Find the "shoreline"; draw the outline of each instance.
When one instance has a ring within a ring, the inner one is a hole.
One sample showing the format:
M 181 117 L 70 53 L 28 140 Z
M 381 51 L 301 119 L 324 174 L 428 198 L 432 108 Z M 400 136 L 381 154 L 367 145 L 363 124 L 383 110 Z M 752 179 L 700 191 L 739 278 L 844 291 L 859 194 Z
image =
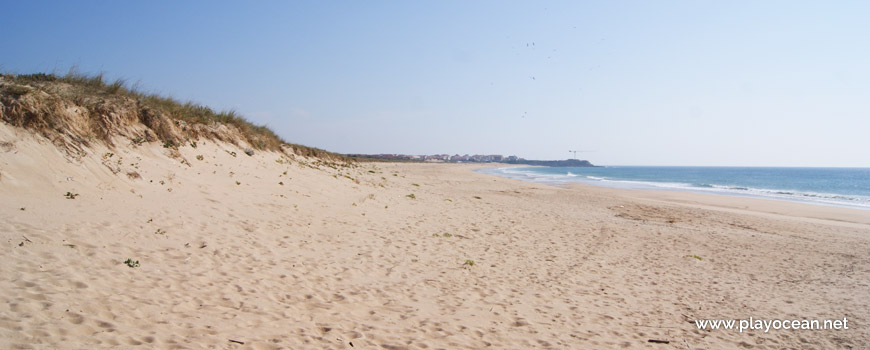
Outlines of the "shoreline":
M 824 220 L 862 225 L 870 225 L 870 209 L 860 209 L 852 207 L 793 201 L 783 199 L 736 195 L 725 193 L 710 193 L 668 188 L 646 189 L 622 188 L 607 186 L 602 186 L 584 182 L 575 182 L 555 184 L 523 180 L 487 173 L 478 173 L 501 178 L 559 188 L 574 189 L 615 195 L 631 199 L 700 206 L 711 209 L 729 210 L 733 212 L 780 215 L 796 218 Z M 513 166 L 482 166 L 473 170 L 500 168 L 513 168 Z
M 660 189 L 652 190 L 615 188 L 578 183 L 573 183 L 564 187 L 569 188 L 582 188 L 587 191 L 596 191 L 600 189 L 613 195 L 631 199 L 655 202 L 678 204 L 743 213 L 768 214 L 811 220 L 815 219 L 861 225 L 870 225 L 870 214 L 867 210 L 837 206 L 822 205 L 811 203 L 804 203 L 778 199 L 752 197 L 723 194 L 703 193 L 687 191 Z
M 744 194 L 736 192 L 720 191 L 709 191 L 702 189 L 695 189 L 688 187 L 684 188 L 678 187 L 659 187 L 652 185 L 645 186 L 639 185 L 633 187 L 630 185 L 608 185 L 600 182 L 592 181 L 551 181 L 553 182 L 528 180 L 492 173 L 481 172 L 486 174 L 523 181 L 558 187 L 568 187 L 579 185 L 619 190 L 636 191 L 668 192 L 687 193 L 703 195 L 721 196 L 735 198 L 741 198 L 773 201 L 824 207 L 850 209 L 859 211 L 870 212 L 870 207 L 865 207 L 840 203 L 818 202 L 807 200 L 784 198 L 754 194 Z M 486 166 L 479 169 L 503 169 L 516 168 L 520 167 L 525 168 L 529 166 Z M 618 183 L 627 182 L 638 182 L 627 180 L 619 180 Z

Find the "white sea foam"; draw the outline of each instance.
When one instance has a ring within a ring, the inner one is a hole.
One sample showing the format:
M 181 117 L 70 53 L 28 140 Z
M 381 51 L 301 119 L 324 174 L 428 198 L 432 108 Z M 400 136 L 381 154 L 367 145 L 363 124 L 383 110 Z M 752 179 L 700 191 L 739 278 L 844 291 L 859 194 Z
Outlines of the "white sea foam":
M 605 177 L 589 176 L 579 176 L 573 173 L 553 174 L 539 172 L 532 168 L 498 168 L 482 170 L 482 172 L 528 181 L 554 185 L 563 185 L 567 183 L 577 182 L 602 186 L 633 189 L 653 189 L 672 190 L 731 195 L 765 198 L 828 205 L 866 209 L 870 209 L 870 197 L 864 196 L 814 192 L 783 189 L 772 189 L 702 183 L 694 184 L 687 183 L 623 180 L 618 180 Z

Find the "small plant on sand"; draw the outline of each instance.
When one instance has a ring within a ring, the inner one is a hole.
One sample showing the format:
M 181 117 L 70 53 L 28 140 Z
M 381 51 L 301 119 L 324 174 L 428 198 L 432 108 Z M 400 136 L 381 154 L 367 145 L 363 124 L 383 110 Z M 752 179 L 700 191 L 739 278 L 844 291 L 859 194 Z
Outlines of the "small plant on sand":
M 236 185 L 240 185 L 241 183 L 239 181 L 235 181 Z
M 414 183 L 411 184 L 414 186 L 418 187 L 421 185 Z
M 166 233 L 166 231 L 159 228 L 155 231 L 155 234 L 165 235 Z
M 138 146 L 142 144 L 146 141 L 143 137 L 139 136 L 138 136 L 131 140 L 131 141 L 134 145 Z
M 76 193 L 76 194 L 69 192 L 67 192 L 64 196 L 68 199 L 76 199 L 77 195 L 78 196 L 80 195 Z
M 474 266 L 475 264 L 476 263 L 472 260 L 468 259 L 462 264 L 465 266 Z
M 103 155 L 103 159 L 107 159 L 112 157 L 115 154 L 108 152 Z
M 405 196 L 412 199 L 416 199 L 416 196 L 413 193 L 411 194 Z
M 479 196 L 473 196 L 473 198 L 478 199 L 478 200 L 483 199 Z
M 697 255 L 691 254 L 693 255 L 685 255 L 684 258 L 694 258 L 700 261 L 703 261 L 703 259 Z
M 163 142 L 163 147 L 166 148 L 174 148 L 175 146 L 174 142 L 170 140 Z
M 285 184 L 282 182 L 277 183 L 282 186 Z
M 198 155 L 197 154 L 196 159 L 201 161 L 205 159 L 204 158 L 203 155 Z
M 124 261 L 124 262 L 128 267 L 132 268 L 139 267 L 140 265 L 138 260 L 135 261 L 129 258 Z
M 197 148 L 197 144 L 196 141 L 192 141 L 191 143 L 190 141 L 190 146 L 193 148 Z
M 448 238 L 452 237 L 453 235 L 449 233 L 443 233 L 443 235 L 441 236 Z
M 373 170 L 369 170 L 368 173 L 374 173 L 372 174 L 377 173 Z
M 236 152 L 232 151 L 233 152 L 229 151 L 224 151 L 226 152 L 232 156 L 234 157 L 238 157 L 237 156 Z

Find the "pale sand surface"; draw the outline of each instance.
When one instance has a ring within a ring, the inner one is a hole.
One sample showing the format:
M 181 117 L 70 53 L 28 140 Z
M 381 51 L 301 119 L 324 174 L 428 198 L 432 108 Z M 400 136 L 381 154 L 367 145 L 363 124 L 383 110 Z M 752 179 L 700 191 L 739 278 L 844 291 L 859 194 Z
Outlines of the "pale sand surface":
M 365 163 L 351 170 L 295 160 L 281 165 L 279 154 L 260 152 L 249 158 L 237 147 L 208 141 L 180 150 L 182 158 L 174 158 L 158 144 L 98 151 L 79 162 L 67 160 L 51 146 L 0 124 L 0 160 L 0 300 L 0 348 L 186 348 L 385 349 L 528 348 L 585 349 L 596 348 L 698 349 L 865 348 L 870 341 L 870 212 L 800 204 L 684 193 L 631 191 L 581 186 L 559 188 L 474 173 L 472 165 Z M 849 319 L 849 331 L 698 331 L 692 319 L 769 319 Z M 141 262 L 137 269 L 121 264 L 128 257 Z M 648 344 L 649 339 L 670 340 L 669 344 Z M 80 194 L 75 200 L 63 197 L 67 191 Z M 142 179 L 127 178 L 135 170 Z

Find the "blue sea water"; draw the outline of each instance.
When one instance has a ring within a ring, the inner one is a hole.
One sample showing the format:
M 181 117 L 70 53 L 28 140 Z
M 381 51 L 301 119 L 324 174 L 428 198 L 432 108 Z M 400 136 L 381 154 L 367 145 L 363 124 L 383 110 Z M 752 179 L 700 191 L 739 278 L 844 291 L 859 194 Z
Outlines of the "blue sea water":
M 660 189 L 756 197 L 865 209 L 870 210 L 870 168 L 796 168 L 774 167 L 683 167 L 635 166 L 610 166 L 606 167 L 517 167 L 484 169 L 480 172 L 524 180 L 555 185 L 576 182 L 602 186 L 638 189 Z

